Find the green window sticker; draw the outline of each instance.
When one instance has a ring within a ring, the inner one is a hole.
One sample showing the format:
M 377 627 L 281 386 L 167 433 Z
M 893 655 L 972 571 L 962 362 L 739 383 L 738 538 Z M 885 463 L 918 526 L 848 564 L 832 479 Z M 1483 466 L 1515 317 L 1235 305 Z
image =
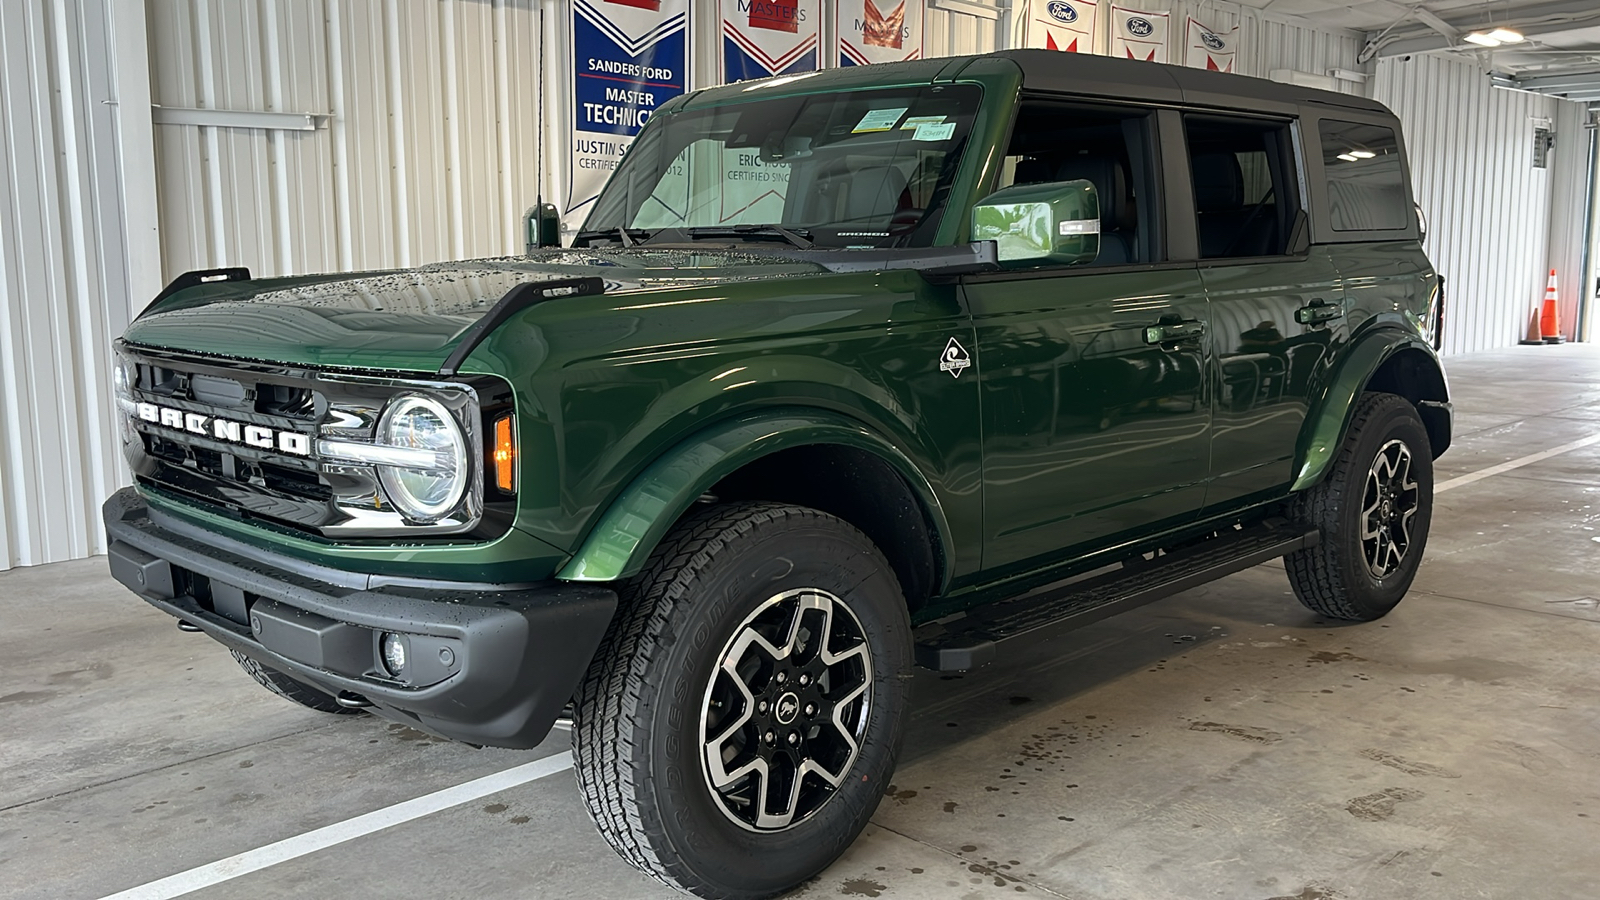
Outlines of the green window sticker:
M 873 110 L 869 111 L 852 130 L 852 133 L 883 132 L 892 130 L 901 117 L 906 113 L 908 108 L 900 108 Z

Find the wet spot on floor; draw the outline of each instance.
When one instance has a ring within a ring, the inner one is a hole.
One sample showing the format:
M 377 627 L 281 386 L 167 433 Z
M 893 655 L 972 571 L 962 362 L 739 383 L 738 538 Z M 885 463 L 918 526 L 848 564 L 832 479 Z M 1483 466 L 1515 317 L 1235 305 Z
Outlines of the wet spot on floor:
M 1477 657 L 1462 657 L 1428 663 L 1414 664 L 1408 667 L 1411 671 L 1421 674 L 1441 674 L 1476 682 L 1491 683 L 1508 678 L 1534 674 L 1534 670 L 1527 666 L 1507 661 Z
M 530 817 L 523 815 L 513 816 L 509 821 L 513 824 L 525 824 L 530 821 Z
M 253 767 L 254 764 L 252 760 L 244 760 L 238 763 L 238 768 L 243 769 L 247 769 Z
M 1267 744 L 1279 742 L 1284 738 L 1280 733 L 1263 728 L 1258 727 L 1209 722 L 1192 722 L 1189 727 L 1192 731 L 1216 732 L 1248 741 Z
M 1364 658 L 1342 651 L 1337 652 L 1327 651 L 1313 651 L 1308 659 L 1312 662 L 1329 663 L 1348 661 L 1369 661 Z
M 1411 775 L 1445 778 L 1457 778 L 1461 776 L 1441 767 L 1411 760 L 1379 749 L 1365 749 L 1359 752 L 1364 757 Z
M 960 805 L 955 801 L 945 801 L 942 808 L 944 812 L 953 814 Z
M 504 812 L 509 807 L 505 804 L 501 803 L 494 803 L 485 806 L 482 808 L 483 812 L 490 814 L 498 814 Z
M 1397 803 L 1422 799 L 1425 795 L 1423 792 L 1407 788 L 1390 787 L 1378 792 L 1355 798 L 1347 802 L 1346 809 L 1352 816 L 1365 821 L 1383 821 L 1392 817 Z
M 429 742 L 433 740 L 433 736 L 429 734 L 398 723 L 390 724 L 388 729 L 392 737 L 405 742 Z
M 893 792 L 889 795 L 896 803 L 905 804 L 918 795 L 918 791 L 906 789 Z
M 1339 900 L 1343 895 L 1323 885 L 1312 884 L 1306 886 L 1298 893 L 1290 895 L 1281 895 L 1268 900 Z
M 961 851 L 965 853 L 975 852 L 978 848 L 974 845 L 967 844 L 961 847 Z
M 886 886 L 870 879 L 863 877 L 846 880 L 841 884 L 839 893 L 848 896 L 879 897 L 886 888 Z
M 0 704 L 14 703 L 21 704 L 26 704 L 43 702 L 55 696 L 58 692 L 45 690 L 43 691 L 22 691 L 0 696 Z

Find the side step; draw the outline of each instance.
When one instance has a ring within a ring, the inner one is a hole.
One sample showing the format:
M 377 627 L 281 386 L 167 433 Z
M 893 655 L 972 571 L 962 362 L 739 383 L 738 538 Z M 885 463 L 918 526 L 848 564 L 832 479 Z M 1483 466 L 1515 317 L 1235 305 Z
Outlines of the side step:
M 1152 558 L 1138 557 L 1109 572 L 974 608 L 961 617 L 930 623 L 915 630 L 915 658 L 917 665 L 938 671 L 958 671 L 976 668 L 994 660 L 998 643 L 1049 628 L 1063 631 L 1076 628 L 1320 543 L 1320 530 L 1271 521 L 1222 535 Z

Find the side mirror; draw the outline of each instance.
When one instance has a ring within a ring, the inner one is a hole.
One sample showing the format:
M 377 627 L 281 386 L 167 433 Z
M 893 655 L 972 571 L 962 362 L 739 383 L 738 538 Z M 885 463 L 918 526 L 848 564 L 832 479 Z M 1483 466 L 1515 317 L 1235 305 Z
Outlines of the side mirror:
M 536 249 L 561 246 L 560 229 L 560 215 L 553 203 L 540 203 L 528 209 L 524 216 L 525 251 L 529 253 Z
M 1091 181 L 1081 180 L 1012 186 L 989 195 L 974 205 L 971 214 L 972 241 L 996 240 L 1001 265 L 1079 265 L 1093 262 L 1097 258 L 1100 244 L 1100 208 L 1096 189 Z

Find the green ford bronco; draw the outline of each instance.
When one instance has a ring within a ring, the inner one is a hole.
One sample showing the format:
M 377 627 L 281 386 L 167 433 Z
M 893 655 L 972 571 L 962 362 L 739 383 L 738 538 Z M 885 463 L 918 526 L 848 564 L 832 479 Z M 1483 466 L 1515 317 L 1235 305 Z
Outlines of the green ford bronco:
M 104 505 L 113 576 L 153 605 L 222 643 L 264 687 L 317 711 L 365 711 L 470 744 L 531 748 L 558 725 L 571 728 L 578 779 L 595 824 L 624 859 L 665 882 L 706 897 L 762 897 L 789 889 L 835 860 L 865 826 L 896 766 L 911 668 L 980 668 L 1004 642 L 1086 623 L 1280 556 L 1299 601 L 1325 618 L 1373 620 L 1406 594 L 1425 548 L 1435 459 L 1450 444 L 1452 412 L 1437 347 L 1443 285 L 1424 254 L 1397 119 L 1370 100 L 1217 73 L 1049 51 L 1019 51 L 784 76 L 685 94 L 653 116 L 568 246 L 532 246 L 525 257 L 439 264 L 412 270 L 254 279 L 242 268 L 190 273 L 171 283 L 118 342 L 120 433 L 136 483 Z

